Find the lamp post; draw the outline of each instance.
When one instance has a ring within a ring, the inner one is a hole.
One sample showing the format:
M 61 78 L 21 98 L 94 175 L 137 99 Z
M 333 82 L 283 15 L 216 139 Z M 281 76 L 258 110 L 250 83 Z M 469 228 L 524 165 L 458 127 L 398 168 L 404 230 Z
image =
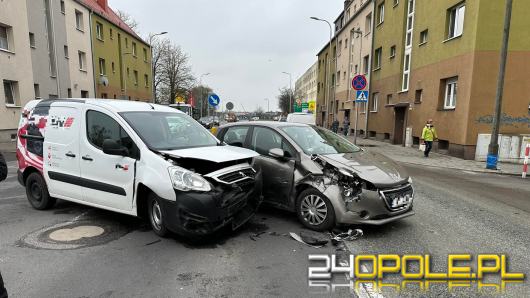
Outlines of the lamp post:
M 126 100 L 128 99 L 127 94 L 127 81 L 128 77 L 129 76 L 125 77 L 125 64 L 124 60 L 126 55 L 132 55 L 132 52 L 121 53 L 122 57 L 122 68 L 122 74 L 124 85 L 124 90 L 123 88 L 124 95 L 124 99 Z
M 267 112 L 270 112 L 270 100 L 267 98 L 263 99 L 266 101 L 267 101 L 268 105 L 267 106 Z
M 203 109 L 204 93 L 204 89 L 202 85 L 202 81 L 203 77 L 208 76 L 211 74 L 209 73 L 203 73 L 205 74 L 201 74 L 199 78 L 199 85 L 201 88 L 201 92 L 200 109 L 200 116 L 202 119 L 203 115 Z
M 327 88 L 325 92 L 325 99 L 324 97 L 326 108 L 326 116 L 323 120 L 325 124 L 324 127 L 327 127 L 329 123 L 329 95 L 330 85 L 328 81 L 328 77 L 329 73 L 331 70 L 331 63 L 329 63 L 326 59 L 326 63 L 328 63 L 328 68 L 326 72 L 325 73 L 325 80 Z M 322 19 L 315 17 L 310 17 L 310 19 L 327 23 L 329 27 L 329 51 L 331 54 L 331 48 L 333 36 L 333 30 L 330 22 L 324 19 Z
M 285 74 L 289 76 L 290 83 L 289 84 L 289 109 L 289 113 L 291 113 L 292 105 L 292 74 L 287 72 L 283 72 L 281 73 Z
M 156 34 L 154 34 L 149 37 L 149 45 L 151 53 L 151 60 L 152 80 L 152 91 L 153 103 L 156 104 L 156 99 L 155 80 L 155 75 L 156 77 L 153 61 L 153 51 L 152 44 L 154 37 L 164 35 L 168 33 L 169 32 L 164 31 Z

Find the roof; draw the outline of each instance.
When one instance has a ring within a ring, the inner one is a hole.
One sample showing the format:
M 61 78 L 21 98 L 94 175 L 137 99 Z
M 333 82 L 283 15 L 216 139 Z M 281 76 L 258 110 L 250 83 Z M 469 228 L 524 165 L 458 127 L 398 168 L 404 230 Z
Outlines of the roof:
M 97 2 L 103 2 L 96 0 L 77 0 L 82 4 L 84 4 L 87 8 L 91 10 L 95 13 L 123 30 L 139 40 L 145 44 L 148 45 L 137 33 L 124 22 L 121 19 L 110 6 L 106 5 L 105 9 Z M 106 0 L 103 1 L 106 2 Z
M 116 112 L 123 112 L 146 111 L 173 112 L 178 113 L 183 113 L 176 109 L 167 106 L 136 101 L 117 100 L 105 99 L 85 99 L 85 103 L 103 107 L 112 110 Z
M 222 126 L 222 127 L 239 126 L 263 126 L 273 128 L 277 128 L 291 126 L 311 126 L 307 124 L 297 123 L 286 122 L 272 121 L 253 121 L 251 122 L 242 122 L 230 123 Z

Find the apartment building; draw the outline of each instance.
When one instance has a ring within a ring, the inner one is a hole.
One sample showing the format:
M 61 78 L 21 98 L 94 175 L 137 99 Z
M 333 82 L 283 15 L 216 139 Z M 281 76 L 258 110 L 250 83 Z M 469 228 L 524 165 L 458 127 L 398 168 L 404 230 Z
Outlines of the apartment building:
M 72 96 L 70 80 L 69 57 L 69 45 L 67 41 L 66 26 L 66 6 L 65 1 L 59 0 L 45 0 L 41 1 L 27 0 L 27 17 L 29 33 L 29 44 L 26 45 L 31 48 L 31 58 L 34 89 L 34 96 L 31 98 L 64 98 Z
M 355 104 L 354 100 L 356 95 L 351 88 L 351 81 L 355 75 L 364 74 L 369 78 L 371 71 L 371 49 L 373 33 L 373 2 L 369 0 L 346 0 L 344 4 L 344 9 L 335 21 L 335 33 L 331 45 L 332 59 L 326 58 L 330 48 L 329 44 L 325 46 L 318 55 L 318 70 L 319 76 L 317 84 L 317 108 L 319 112 L 317 117 L 318 123 L 326 123 L 328 128 L 336 118 L 341 124 L 346 117 L 353 123 L 355 119 Z M 361 104 L 360 111 L 364 112 L 367 105 Z
M 94 63 L 94 73 L 96 97 L 101 98 L 112 98 L 145 101 L 152 101 L 151 47 L 144 41 L 129 27 L 124 23 L 108 5 L 107 0 L 83 0 L 83 3 L 91 10 L 91 32 L 93 47 L 92 59 Z
M 408 128 L 413 142 L 418 144 L 425 121 L 433 118 L 440 140 L 434 145 L 439 151 L 467 159 L 475 159 L 479 134 L 490 134 L 499 66 L 499 58 L 503 29 L 505 1 L 451 0 L 428 1 L 424 0 L 376 0 L 372 71 L 371 80 L 371 99 L 368 109 L 368 136 L 388 140 L 396 144 L 403 144 L 406 140 L 406 132 Z M 512 136 L 530 134 L 530 112 L 529 108 L 530 80 L 528 73 L 530 66 L 530 40 L 527 33 L 530 23 L 527 13 L 530 9 L 530 1 L 516 0 L 514 2 L 504 95 L 501 134 Z
M 4 0 L 0 2 L 0 111 L 0 143 L 10 142 L 16 140 L 17 128 L 22 107 L 26 104 L 26 102 L 34 97 L 34 91 L 31 56 L 30 39 L 28 26 L 27 9 L 26 1 L 16 0 Z
M 316 102 L 317 92 L 317 80 L 318 62 L 316 62 L 307 70 L 305 72 L 300 78 L 296 80 L 295 87 L 295 97 L 296 101 L 303 102 Z

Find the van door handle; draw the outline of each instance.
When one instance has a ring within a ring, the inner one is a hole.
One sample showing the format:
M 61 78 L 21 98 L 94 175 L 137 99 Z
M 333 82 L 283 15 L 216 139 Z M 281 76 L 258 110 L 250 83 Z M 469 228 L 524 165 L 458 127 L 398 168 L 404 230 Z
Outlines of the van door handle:
M 67 157 L 75 158 L 77 156 L 71 152 L 69 152 L 65 154 Z
M 86 161 L 93 161 L 93 159 L 88 155 L 84 156 L 81 158 Z

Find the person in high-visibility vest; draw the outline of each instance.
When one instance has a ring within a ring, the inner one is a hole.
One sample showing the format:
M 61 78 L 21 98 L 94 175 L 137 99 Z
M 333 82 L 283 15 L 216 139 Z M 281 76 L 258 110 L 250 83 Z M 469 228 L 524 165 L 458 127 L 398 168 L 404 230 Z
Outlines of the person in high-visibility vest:
M 433 120 L 429 119 L 427 122 L 425 127 L 423 128 L 422 135 L 421 139 L 423 144 L 425 144 L 425 148 L 424 155 L 425 157 L 429 157 L 429 154 L 432 149 L 433 142 L 438 139 L 437 133 L 435 128 L 433 124 Z

